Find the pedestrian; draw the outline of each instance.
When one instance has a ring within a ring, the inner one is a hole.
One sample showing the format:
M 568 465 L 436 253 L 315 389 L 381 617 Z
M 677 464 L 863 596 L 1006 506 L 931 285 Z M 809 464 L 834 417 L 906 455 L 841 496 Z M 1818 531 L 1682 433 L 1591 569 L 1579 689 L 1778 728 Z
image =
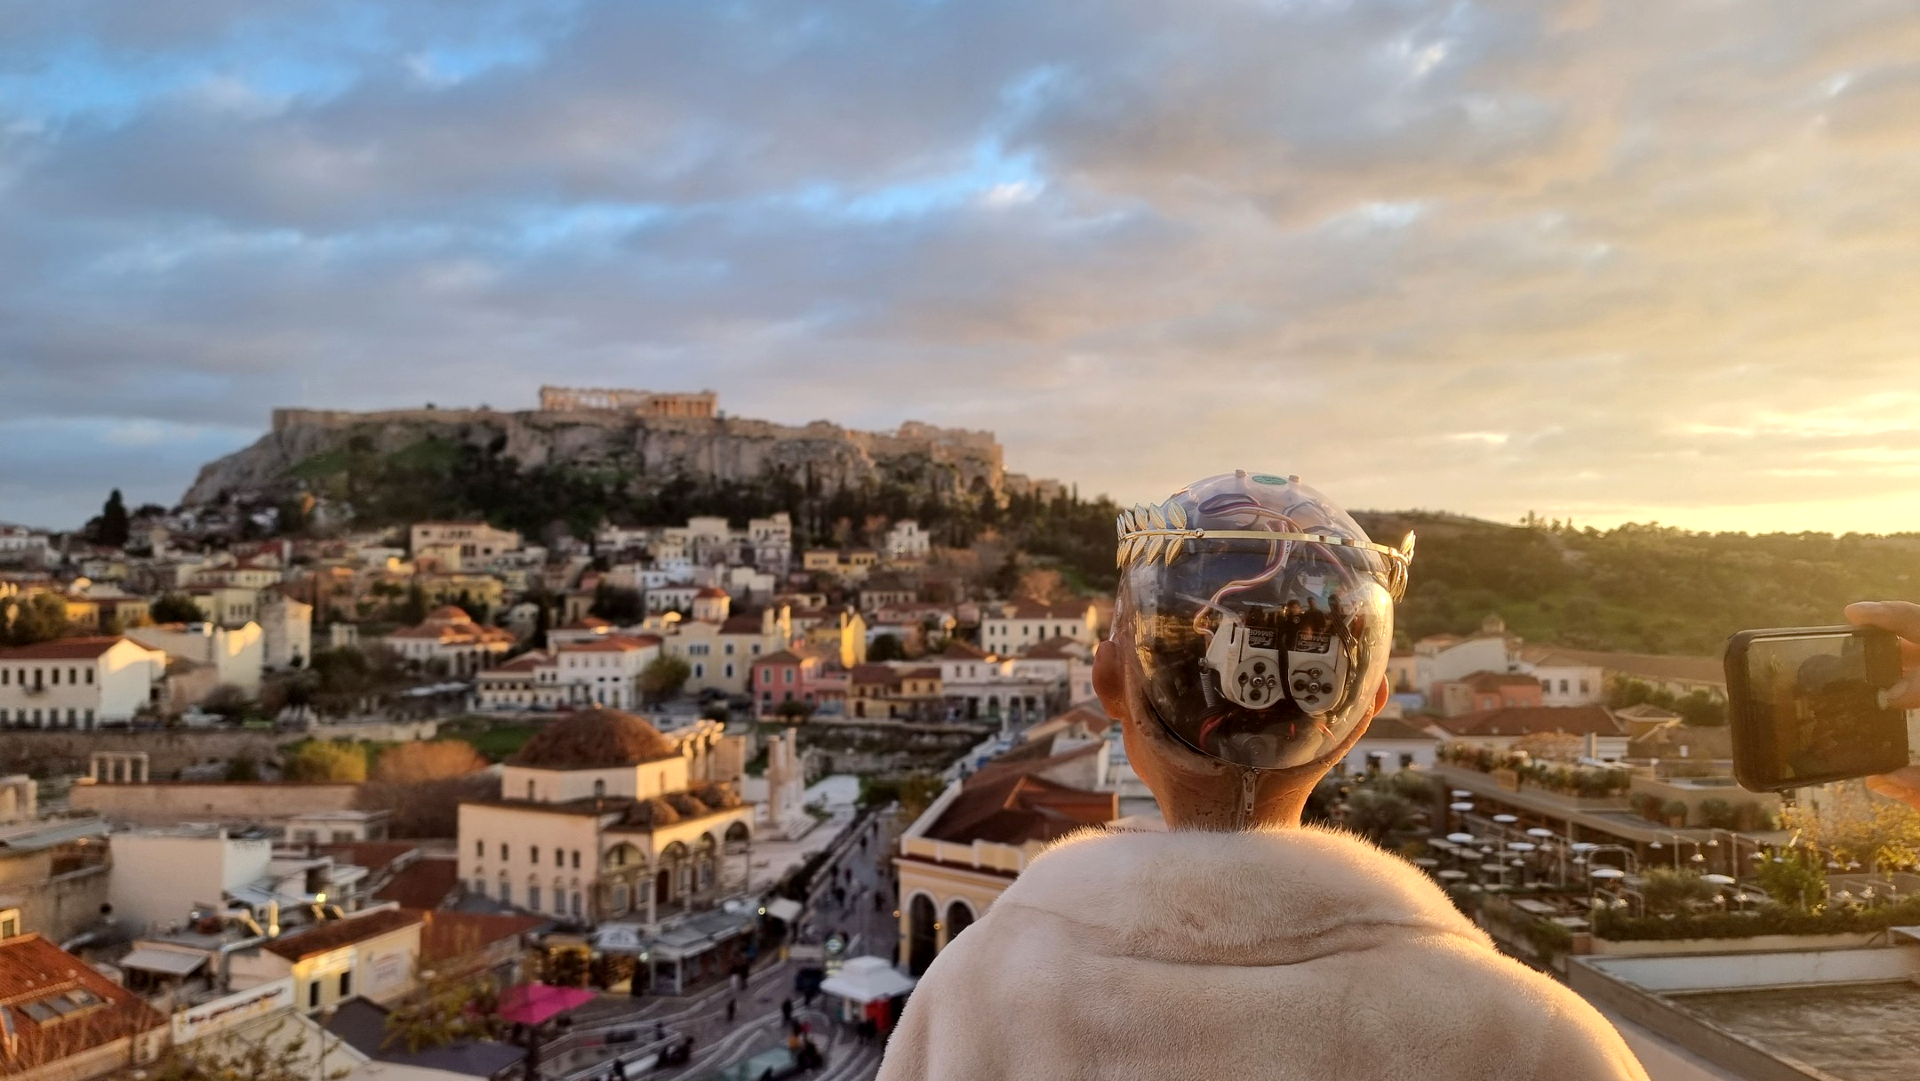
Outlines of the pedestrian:
M 616 1058 L 613 1063 L 612 1074 L 613 1081 L 626 1081 L 626 1075 L 624 1063 L 621 1059 Z
M 783 1020 L 783 1024 L 791 1024 L 793 1013 L 793 1004 L 791 998 L 787 997 L 782 1000 L 781 1005 L 781 1009 Z
M 664 1041 L 666 1035 L 663 1022 L 656 1021 L 655 1032 L 655 1041 Z
M 727 1002 L 727 1008 L 726 1012 L 727 1018 L 727 1023 L 730 1025 L 734 1023 L 736 1015 L 737 1004 L 736 999 L 730 996 Z

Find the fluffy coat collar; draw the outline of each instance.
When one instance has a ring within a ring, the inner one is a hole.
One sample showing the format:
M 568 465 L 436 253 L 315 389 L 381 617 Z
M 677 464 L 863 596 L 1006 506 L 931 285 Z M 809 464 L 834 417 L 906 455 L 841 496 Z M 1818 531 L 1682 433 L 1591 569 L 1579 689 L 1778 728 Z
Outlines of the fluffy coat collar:
M 1082 832 L 1061 840 L 1032 863 L 995 904 L 1035 909 L 1084 926 L 1101 941 L 1106 954 L 1172 963 L 1259 966 L 1294 964 L 1349 950 L 1371 948 L 1388 929 L 1459 936 L 1485 948 L 1492 944 L 1425 875 L 1406 862 L 1344 832 L 1304 827 L 1253 832 Z

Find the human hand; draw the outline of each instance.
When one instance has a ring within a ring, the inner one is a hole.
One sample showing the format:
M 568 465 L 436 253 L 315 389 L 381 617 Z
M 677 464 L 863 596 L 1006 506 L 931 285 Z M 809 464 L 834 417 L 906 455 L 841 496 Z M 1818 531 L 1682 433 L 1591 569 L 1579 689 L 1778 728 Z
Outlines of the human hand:
M 1901 638 L 1903 680 L 1884 693 L 1885 705 L 1895 708 L 1920 709 L 1920 606 L 1909 602 L 1860 602 L 1848 606 L 1845 611 L 1847 619 L 1855 625 L 1876 627 L 1893 632 Z M 1920 766 L 1909 766 L 1888 774 L 1866 778 L 1866 784 L 1870 791 L 1904 802 L 1920 811 Z

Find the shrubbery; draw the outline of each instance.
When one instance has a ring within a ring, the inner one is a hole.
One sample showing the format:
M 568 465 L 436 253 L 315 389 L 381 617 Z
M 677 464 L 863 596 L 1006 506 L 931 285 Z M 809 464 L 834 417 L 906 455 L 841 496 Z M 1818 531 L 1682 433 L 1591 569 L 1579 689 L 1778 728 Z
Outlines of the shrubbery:
M 1651 916 L 1634 917 L 1611 909 L 1598 912 L 1594 920 L 1594 932 L 1608 940 L 1678 940 L 1702 938 L 1740 938 L 1764 935 L 1811 935 L 1876 932 L 1890 927 L 1920 923 L 1920 897 L 1913 897 L 1873 907 L 1830 905 L 1813 912 L 1782 906 L 1766 907 L 1749 913 L 1719 912 L 1669 917 Z

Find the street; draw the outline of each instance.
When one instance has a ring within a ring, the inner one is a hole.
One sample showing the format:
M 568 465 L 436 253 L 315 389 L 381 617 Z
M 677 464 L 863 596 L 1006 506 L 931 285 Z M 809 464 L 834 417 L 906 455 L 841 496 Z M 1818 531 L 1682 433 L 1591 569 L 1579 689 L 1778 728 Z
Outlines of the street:
M 754 970 L 743 993 L 726 984 L 687 998 L 653 998 L 638 1010 L 619 1009 L 617 1000 L 603 999 L 576 1012 L 576 1029 L 662 1025 L 671 1032 L 694 1037 L 694 1055 L 685 1066 L 643 1076 L 670 1081 L 694 1081 L 765 1050 L 785 1045 L 786 1031 L 780 1003 L 790 999 L 796 1020 L 803 1022 L 827 1056 L 827 1066 L 808 1077 L 822 1081 L 869 1081 L 877 1072 L 881 1051 L 878 1041 L 863 1046 L 852 1027 L 836 1024 L 826 1011 L 827 1003 L 818 996 L 809 1008 L 794 991 L 794 974 L 813 963 L 788 959 Z M 800 944 L 819 945 L 838 933 L 847 944 L 844 958 L 873 955 L 892 961 L 897 935 L 889 844 L 891 819 L 885 815 L 862 825 L 854 836 L 836 846 L 834 855 L 818 872 L 796 933 Z M 609 1067 L 573 1074 L 581 1078 L 608 1077 Z M 728 1000 L 734 1001 L 735 1020 L 727 1022 Z

